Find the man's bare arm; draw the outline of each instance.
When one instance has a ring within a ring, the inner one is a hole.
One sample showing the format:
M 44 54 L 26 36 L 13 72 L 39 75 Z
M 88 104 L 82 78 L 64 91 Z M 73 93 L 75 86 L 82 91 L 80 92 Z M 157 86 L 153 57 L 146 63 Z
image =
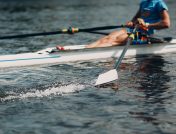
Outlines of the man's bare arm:
M 161 29 L 169 28 L 170 26 L 170 19 L 169 14 L 167 10 L 163 10 L 160 15 L 161 15 L 161 21 L 156 23 L 149 24 L 148 27 L 149 28 L 160 30 Z
M 136 23 L 137 19 L 141 17 L 140 8 L 135 15 L 132 20 L 133 23 Z
M 137 22 L 137 18 L 141 17 L 140 16 L 140 9 L 139 9 L 132 19 L 131 21 L 127 22 L 126 26 L 127 25 L 129 27 L 134 27 L 135 23 Z

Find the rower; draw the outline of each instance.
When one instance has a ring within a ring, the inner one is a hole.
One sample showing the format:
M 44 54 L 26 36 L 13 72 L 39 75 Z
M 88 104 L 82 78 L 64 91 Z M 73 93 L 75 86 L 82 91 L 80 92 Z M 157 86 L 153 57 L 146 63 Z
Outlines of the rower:
M 130 34 L 132 30 L 133 32 L 133 28 L 135 25 L 139 25 L 139 30 L 136 32 L 136 36 L 134 42 L 133 40 L 133 44 L 141 44 L 145 43 L 145 45 L 148 41 L 148 37 L 153 35 L 155 30 L 159 30 L 167 28 L 171 27 L 170 26 L 170 19 L 168 11 L 168 8 L 166 4 L 163 0 L 141 0 L 140 6 L 137 12 L 131 21 L 127 22 L 127 27 L 129 28 L 124 28 L 118 31 L 115 31 L 104 37 L 86 46 L 88 48 L 103 47 L 107 47 L 117 45 L 121 45 L 125 43 L 127 39 L 129 32 Z

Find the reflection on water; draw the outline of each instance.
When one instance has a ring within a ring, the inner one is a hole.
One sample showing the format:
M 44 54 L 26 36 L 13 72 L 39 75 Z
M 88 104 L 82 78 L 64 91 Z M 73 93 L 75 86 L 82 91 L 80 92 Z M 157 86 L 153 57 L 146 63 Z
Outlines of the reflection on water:
M 163 56 L 157 56 L 153 55 L 149 57 L 144 57 L 140 60 L 138 61 L 139 66 L 140 66 L 137 71 L 141 73 L 139 74 L 144 74 L 137 77 L 139 77 L 138 81 L 140 85 L 138 89 L 140 91 L 144 91 L 146 100 L 149 99 L 148 103 L 158 103 L 158 102 L 162 103 L 163 99 L 160 99 L 160 98 L 164 92 L 166 92 L 168 88 L 169 88 L 167 84 L 170 80 L 170 78 L 167 74 L 167 71 L 163 70 L 164 64 L 166 63 L 162 57 Z
M 159 117 L 161 113 L 166 112 L 165 105 L 165 103 L 167 99 L 171 99 L 171 97 L 167 95 L 167 92 L 170 87 L 169 86 L 167 83 L 170 81 L 170 76 L 167 75 L 167 71 L 164 71 L 163 68 L 166 63 L 162 56 L 159 56 L 154 55 L 150 56 L 145 56 L 136 59 L 138 59 L 137 61 L 139 66 L 135 72 L 134 72 L 133 76 L 136 77 L 136 84 L 137 82 L 139 86 L 137 88 L 138 92 L 140 92 L 143 94 L 139 97 L 143 100 L 140 104 L 142 106 L 140 106 L 134 111 L 130 112 L 131 115 L 138 119 L 142 120 L 146 122 L 149 122 L 155 125 L 160 125 L 158 124 L 163 123 L 159 120 L 158 119 L 158 115 Z

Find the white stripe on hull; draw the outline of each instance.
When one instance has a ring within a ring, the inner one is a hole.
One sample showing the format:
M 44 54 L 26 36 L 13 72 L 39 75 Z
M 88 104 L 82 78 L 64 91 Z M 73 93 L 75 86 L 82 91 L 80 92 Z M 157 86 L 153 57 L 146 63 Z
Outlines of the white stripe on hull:
M 37 65 L 48 64 L 57 64 L 79 61 L 84 61 L 98 59 L 102 59 L 114 57 L 119 57 L 124 47 L 125 46 L 117 46 L 115 47 L 100 48 L 92 49 L 87 49 L 72 51 L 55 52 L 50 54 L 46 52 L 42 53 L 43 54 L 35 53 L 28 53 L 12 55 L 8 55 L 0 56 L 0 68 L 10 67 L 27 66 Z M 126 56 L 132 56 L 144 54 L 156 54 L 171 53 L 176 52 L 176 44 L 154 44 L 152 45 L 131 45 L 126 53 L 125 57 Z M 40 51 L 40 53 L 42 52 L 44 51 Z

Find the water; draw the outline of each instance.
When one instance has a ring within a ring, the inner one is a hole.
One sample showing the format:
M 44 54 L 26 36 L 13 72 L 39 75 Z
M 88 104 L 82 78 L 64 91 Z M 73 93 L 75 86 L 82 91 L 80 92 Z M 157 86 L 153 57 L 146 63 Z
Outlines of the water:
M 98 75 L 104 71 L 111 69 L 113 63 L 112 59 L 99 61 L 81 62 L 60 65 L 40 66 L 6 69 L 0 69 L 0 134 L 65 134 L 69 133 L 82 134 L 94 133 L 107 134 L 115 133 L 122 134 L 150 134 L 175 134 L 176 130 L 176 95 L 175 91 L 176 81 L 176 54 L 167 54 L 163 55 L 153 55 L 133 57 L 123 60 L 119 73 L 120 78 L 117 82 L 98 88 L 94 87 L 93 85 Z M 10 34 L 17 34 L 46 31 L 54 31 L 60 28 L 72 26 L 83 28 L 90 27 L 121 24 L 129 20 L 136 10 L 138 6 L 139 0 L 129 0 L 121 1 L 111 0 L 107 2 L 106 0 L 96 1 L 91 0 L 87 1 L 75 0 L 54 0 L 46 1 L 40 0 L 36 1 L 32 0 L 28 1 L 16 0 L 0 0 L 0 6 L 1 16 L 0 21 L 1 35 Z M 58 35 L 42 37 L 31 37 L 31 38 L 7 40 L 0 41 L 0 54 L 6 54 L 19 53 L 35 51 L 60 44 L 66 45 L 69 44 L 84 44 L 93 41 L 102 36 L 93 34 L 83 33 L 79 33 L 74 35 Z M 159 32 L 158 35 L 163 36 L 170 35 L 174 37 L 176 33 L 175 30 L 176 27 L 175 22 L 176 18 L 175 13 L 175 8 L 176 4 L 174 0 L 167 0 L 171 15 L 172 25 L 169 30 Z

